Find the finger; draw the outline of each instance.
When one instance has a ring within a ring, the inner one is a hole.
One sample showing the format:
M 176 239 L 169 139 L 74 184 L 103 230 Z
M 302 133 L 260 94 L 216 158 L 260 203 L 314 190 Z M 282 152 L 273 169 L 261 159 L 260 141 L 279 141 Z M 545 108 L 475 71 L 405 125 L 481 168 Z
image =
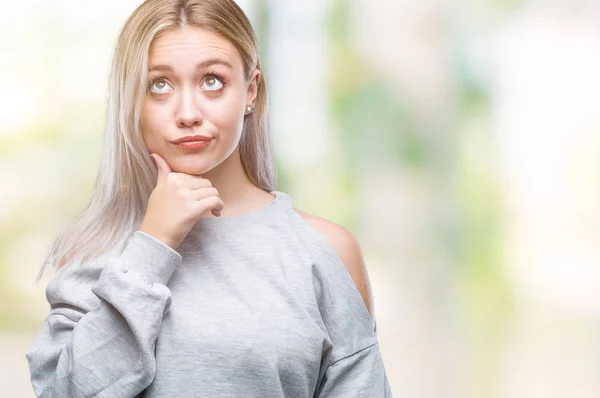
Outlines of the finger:
M 214 196 L 220 199 L 219 194 L 217 189 L 212 187 L 204 187 L 204 188 L 192 190 L 192 196 L 194 200 L 198 201 L 202 200 L 211 196 Z
M 221 216 L 222 209 L 224 208 L 224 203 L 223 201 L 219 199 L 219 202 L 218 207 L 211 209 L 211 212 L 214 216 L 219 217 Z
M 184 181 L 186 186 L 190 189 L 194 190 L 206 188 L 211 188 L 212 186 L 211 182 L 207 179 L 201 177 L 197 177 L 182 173 L 180 173 L 180 177 L 182 181 Z
M 208 202 L 208 208 L 210 208 L 213 215 L 218 216 L 220 216 L 221 212 L 224 207 L 224 203 L 220 198 L 216 196 L 211 196 L 213 197 L 206 198 L 202 201 L 204 202 Z
M 158 179 L 160 180 L 166 178 L 167 175 L 172 171 L 171 169 L 165 160 L 157 153 L 152 153 L 151 156 L 154 161 L 158 171 Z

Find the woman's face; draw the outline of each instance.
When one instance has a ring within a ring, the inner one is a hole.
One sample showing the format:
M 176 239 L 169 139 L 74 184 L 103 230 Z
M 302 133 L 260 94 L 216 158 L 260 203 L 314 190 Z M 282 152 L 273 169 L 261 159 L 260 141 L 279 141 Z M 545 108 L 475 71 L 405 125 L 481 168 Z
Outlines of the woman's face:
M 235 47 L 223 37 L 204 29 L 188 26 L 169 31 L 154 40 L 149 52 L 148 86 L 144 101 L 141 118 L 141 127 L 144 141 L 150 152 L 156 152 L 165 159 L 173 171 L 196 175 L 203 174 L 216 167 L 233 153 L 240 140 L 246 107 L 255 101 L 259 72 L 255 69 L 250 80 L 250 84 L 246 81 L 241 56 Z M 201 135 L 211 138 L 205 147 L 194 149 L 184 149 L 172 142 L 187 135 Z

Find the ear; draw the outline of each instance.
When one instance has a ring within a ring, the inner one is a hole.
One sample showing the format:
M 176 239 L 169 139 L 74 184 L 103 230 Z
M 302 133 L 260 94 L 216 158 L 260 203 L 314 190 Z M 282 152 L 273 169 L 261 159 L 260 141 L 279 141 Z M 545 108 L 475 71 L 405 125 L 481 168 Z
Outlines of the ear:
M 250 77 L 250 82 L 248 86 L 247 95 L 247 100 L 245 104 L 250 105 L 254 103 L 257 96 L 258 90 L 258 86 L 260 82 L 261 74 L 260 70 L 257 67 L 252 73 Z

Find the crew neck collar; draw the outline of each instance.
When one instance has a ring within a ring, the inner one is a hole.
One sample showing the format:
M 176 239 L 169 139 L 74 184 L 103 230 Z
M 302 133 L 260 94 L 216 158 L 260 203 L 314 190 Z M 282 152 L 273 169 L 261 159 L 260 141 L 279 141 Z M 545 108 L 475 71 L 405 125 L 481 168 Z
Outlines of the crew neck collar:
M 261 221 L 269 217 L 277 207 L 286 206 L 286 205 L 291 208 L 291 199 L 288 195 L 280 191 L 274 190 L 268 192 L 276 197 L 266 205 L 258 209 L 233 217 L 214 217 L 202 218 L 196 222 L 194 229 L 203 228 L 214 228 L 226 226 L 230 226 Z

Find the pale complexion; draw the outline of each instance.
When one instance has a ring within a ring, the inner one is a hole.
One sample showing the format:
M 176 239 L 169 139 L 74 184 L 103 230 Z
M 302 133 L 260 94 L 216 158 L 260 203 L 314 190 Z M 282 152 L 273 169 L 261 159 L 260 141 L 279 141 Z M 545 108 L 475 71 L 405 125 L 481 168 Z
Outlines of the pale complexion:
M 221 213 L 221 217 L 233 217 L 261 208 L 273 200 L 273 196 L 253 185 L 243 169 L 238 149 L 246 107 L 254 103 L 260 78 L 260 71 L 255 69 L 248 80 L 245 78 L 241 56 L 235 47 L 226 39 L 205 29 L 188 26 L 169 31 L 153 41 L 149 54 L 149 84 L 142 112 L 142 134 L 148 150 L 159 154 L 174 172 L 205 177 L 216 188 L 225 205 Z M 347 268 L 374 322 L 372 296 L 369 279 L 359 244 L 349 231 L 330 221 L 295 210 L 329 242 Z M 205 135 L 212 138 L 209 146 L 196 150 L 183 150 L 171 142 L 182 136 L 193 134 Z
M 254 70 L 248 80 L 245 76 L 241 55 L 230 41 L 210 31 L 196 27 L 187 26 L 168 31 L 154 40 L 149 51 L 148 87 L 142 111 L 141 124 L 144 141 L 149 151 L 157 153 L 164 158 L 172 171 L 205 177 L 217 190 L 225 205 L 221 213 L 223 217 L 235 216 L 261 207 L 273 200 L 273 196 L 252 184 L 242 166 L 238 146 L 241 136 L 246 107 L 254 103 L 261 75 L 258 69 Z M 183 150 L 171 142 L 185 135 L 201 134 L 213 138 L 206 147 L 194 150 Z

